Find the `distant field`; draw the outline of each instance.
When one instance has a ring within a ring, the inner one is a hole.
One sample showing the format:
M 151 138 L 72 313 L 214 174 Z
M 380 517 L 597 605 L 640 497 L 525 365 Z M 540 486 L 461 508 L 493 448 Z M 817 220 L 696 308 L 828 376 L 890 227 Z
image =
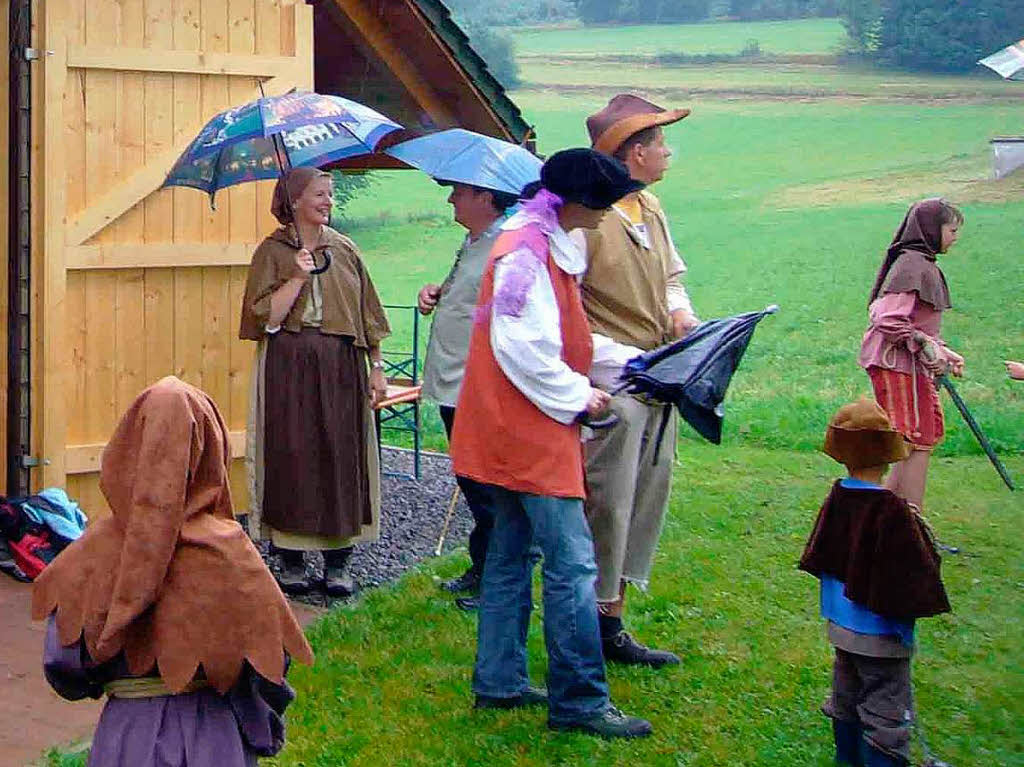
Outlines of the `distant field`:
M 549 63 L 540 58 L 531 58 L 521 62 L 522 87 L 527 90 L 550 89 L 562 92 L 604 90 L 640 90 L 677 97 L 721 96 L 751 99 L 782 97 L 842 97 L 933 100 L 1003 98 L 1017 102 L 1019 110 L 1024 108 L 1024 86 L 981 72 L 974 76 L 938 76 L 821 64 L 781 63 L 721 63 L 672 66 L 641 62 L 624 62 L 557 59 Z
M 825 54 L 835 52 L 846 33 L 838 19 L 808 19 L 804 20 L 748 23 L 741 22 L 682 25 L 646 25 L 599 27 L 509 29 L 520 56 L 546 55 L 555 52 L 567 54 L 606 54 L 620 52 L 649 55 L 664 53 L 707 54 L 734 54 L 739 52 L 752 40 L 756 40 L 763 51 L 779 54 Z

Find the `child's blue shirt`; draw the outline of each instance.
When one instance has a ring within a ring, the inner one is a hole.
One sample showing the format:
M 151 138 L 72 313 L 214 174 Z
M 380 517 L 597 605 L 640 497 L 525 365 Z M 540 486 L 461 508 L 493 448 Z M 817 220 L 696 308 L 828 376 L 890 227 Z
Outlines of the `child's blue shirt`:
M 914 621 L 900 621 L 886 618 L 848 599 L 843 593 L 845 586 L 843 582 L 830 576 L 822 575 L 820 581 L 820 601 L 822 617 L 848 630 L 863 634 L 874 635 L 895 635 L 905 646 L 914 646 Z M 870 489 L 883 490 L 880 486 L 850 477 L 846 477 L 839 482 L 841 486 L 848 489 Z

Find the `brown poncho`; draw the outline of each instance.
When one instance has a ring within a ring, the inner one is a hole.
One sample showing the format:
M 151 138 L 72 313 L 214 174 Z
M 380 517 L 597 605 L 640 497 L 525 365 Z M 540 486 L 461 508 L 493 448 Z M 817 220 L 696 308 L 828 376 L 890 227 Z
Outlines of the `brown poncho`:
M 42 619 L 54 612 L 61 645 L 68 646 L 82 638 L 94 662 L 105 662 L 123 651 L 132 675 L 146 675 L 154 666 L 170 691 L 179 692 L 192 680 L 200 666 L 211 684 L 223 694 L 234 684 L 246 659 L 262 677 L 279 684 L 285 671 L 285 652 L 303 663 L 313 663 L 312 651 L 277 584 L 242 528 L 234 519 L 228 481 L 230 448 L 224 423 L 213 401 L 200 390 L 169 376 L 143 392 L 123 416 L 102 457 L 100 485 L 113 514 L 94 523 L 41 574 L 33 589 L 33 618 Z
M 326 225 L 322 228 L 319 242 L 311 249 L 318 264 L 324 263 L 324 250 L 331 249 L 332 265 L 319 277 L 323 294 L 323 315 L 320 331 L 327 334 L 352 336 L 355 346 L 366 349 L 376 347 L 390 332 L 388 322 L 377 293 L 352 241 Z M 295 263 L 295 254 L 300 249 L 293 224 L 278 229 L 265 239 L 254 253 L 249 271 L 241 313 L 239 338 L 258 341 L 264 337 L 271 309 L 271 295 L 290 278 L 302 274 Z M 312 288 L 308 279 L 282 324 L 286 331 L 299 332 L 302 327 L 302 317 Z
M 940 559 L 921 520 L 913 513 L 906 502 L 888 490 L 843 488 L 837 481 L 821 508 L 798 568 L 816 576 L 829 575 L 845 583 L 844 595 L 849 599 L 882 616 L 901 619 L 924 618 L 951 610 L 940 576 Z
M 894 236 L 876 278 L 869 300 L 869 304 L 880 295 L 891 293 L 917 292 L 919 298 L 942 312 L 951 307 L 950 295 L 946 280 L 935 259 L 941 248 L 942 236 L 941 232 L 944 204 L 940 198 L 931 198 L 917 203 L 911 207 Z

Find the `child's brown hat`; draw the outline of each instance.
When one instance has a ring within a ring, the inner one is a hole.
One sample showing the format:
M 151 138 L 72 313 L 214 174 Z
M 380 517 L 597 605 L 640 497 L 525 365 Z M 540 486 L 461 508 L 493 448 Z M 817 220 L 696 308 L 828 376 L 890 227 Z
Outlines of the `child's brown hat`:
M 910 454 L 911 448 L 901 433 L 893 429 L 886 413 L 877 403 L 863 397 L 857 401 L 841 407 L 832 418 L 827 429 L 823 449 L 825 453 L 850 469 L 858 469 L 901 461 Z

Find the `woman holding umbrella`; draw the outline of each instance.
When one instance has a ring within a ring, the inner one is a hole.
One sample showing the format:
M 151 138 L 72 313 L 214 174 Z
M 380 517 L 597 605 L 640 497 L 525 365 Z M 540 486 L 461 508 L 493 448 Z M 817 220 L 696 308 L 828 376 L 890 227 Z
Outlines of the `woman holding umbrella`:
M 242 305 L 240 337 L 261 343 L 251 401 L 248 453 L 253 494 L 249 528 L 256 535 L 269 538 L 282 557 L 281 589 L 300 594 L 310 588 L 304 574 L 303 551 L 324 551 L 326 590 L 331 596 L 348 596 L 355 588 L 345 568 L 355 542 L 376 538 L 379 507 L 379 474 L 372 406 L 385 396 L 386 386 L 379 342 L 391 332 L 379 298 L 353 241 L 328 226 L 333 199 L 331 175 L 310 166 L 291 169 L 276 185 L 271 210 L 282 225 L 262 242 L 253 255 Z M 317 264 L 328 264 L 320 274 Z

